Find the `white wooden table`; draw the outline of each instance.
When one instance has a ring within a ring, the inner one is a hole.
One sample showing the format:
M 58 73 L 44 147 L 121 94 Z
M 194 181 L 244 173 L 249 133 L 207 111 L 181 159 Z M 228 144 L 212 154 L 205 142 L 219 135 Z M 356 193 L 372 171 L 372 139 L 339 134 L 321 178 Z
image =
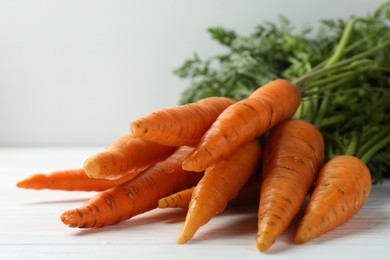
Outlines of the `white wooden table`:
M 179 245 L 174 243 L 180 231 L 186 211 L 173 209 L 165 210 L 154 210 L 114 226 L 91 230 L 72 229 L 64 225 L 60 220 L 60 214 L 65 210 L 77 207 L 96 193 L 90 192 L 38 191 L 17 189 L 16 182 L 34 173 L 80 167 L 86 158 L 96 152 L 101 151 L 103 147 L 61 148 L 51 147 L 12 148 L 2 147 L 0 151 L 0 212 L 0 259 L 156 259 L 314 259 L 390 259 L 390 181 L 385 181 L 383 185 L 374 186 L 368 201 L 362 209 L 351 221 L 336 229 L 305 245 L 295 245 L 290 241 L 297 223 L 292 224 L 289 230 L 280 236 L 269 252 L 263 253 L 257 251 L 254 238 L 256 233 L 256 207 L 250 207 L 238 210 L 231 210 L 217 216 L 199 230 L 195 237 L 189 244 Z

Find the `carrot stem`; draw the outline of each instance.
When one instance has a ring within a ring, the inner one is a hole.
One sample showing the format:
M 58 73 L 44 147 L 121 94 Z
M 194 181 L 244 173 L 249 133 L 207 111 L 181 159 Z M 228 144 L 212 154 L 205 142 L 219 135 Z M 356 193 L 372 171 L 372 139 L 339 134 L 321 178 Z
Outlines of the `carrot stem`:
M 354 155 L 356 154 L 356 150 L 358 146 L 358 143 L 359 137 L 356 131 L 352 131 L 351 134 L 351 138 L 349 143 L 346 149 L 345 154 L 346 155 Z
M 365 163 L 367 163 L 372 157 L 373 156 L 380 150 L 390 143 L 390 135 L 389 135 L 381 141 L 377 143 L 373 146 L 363 155 L 362 155 L 360 159 Z

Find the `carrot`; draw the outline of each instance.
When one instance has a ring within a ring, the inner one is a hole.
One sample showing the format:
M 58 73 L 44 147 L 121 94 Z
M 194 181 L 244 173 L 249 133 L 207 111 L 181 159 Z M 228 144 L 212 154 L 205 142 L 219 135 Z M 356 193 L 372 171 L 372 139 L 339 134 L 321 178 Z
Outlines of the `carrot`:
M 194 189 L 191 199 L 182 231 L 177 240 L 177 244 L 183 244 L 190 240 L 199 228 L 204 225 L 215 215 L 222 212 L 227 205 L 228 201 L 234 198 L 250 177 L 254 174 L 261 159 L 261 147 L 257 140 L 250 141 L 238 149 L 228 157 L 214 164 L 205 170 L 204 175 Z
M 203 171 L 209 166 L 222 158 L 227 156 L 240 146 L 245 143 L 263 134 L 278 123 L 292 116 L 298 107 L 300 102 L 300 93 L 297 87 L 288 81 L 281 79 L 277 79 L 266 84 L 256 90 L 247 98 L 235 103 L 223 111 L 209 129 L 202 137 L 198 144 L 188 158 L 183 162 L 183 169 L 194 171 Z
M 242 206 L 250 205 L 254 205 L 259 203 L 260 184 L 261 179 L 259 174 L 255 174 L 248 180 L 244 186 L 239 192 L 235 198 L 231 199 L 228 203 L 227 208 L 237 207 Z M 191 200 L 192 194 L 195 188 L 196 187 L 193 187 L 180 191 L 169 196 L 163 198 L 159 200 L 158 207 L 161 208 L 181 208 L 188 209 L 189 204 Z
M 269 249 L 276 239 L 288 226 L 292 220 L 297 214 L 302 206 L 304 200 L 312 185 L 324 159 L 324 145 L 322 136 L 318 129 L 308 122 L 301 120 L 288 120 L 281 123 L 275 127 L 267 138 L 264 148 L 263 166 L 262 173 L 262 181 L 260 193 L 260 200 L 258 212 L 258 229 L 256 237 L 256 243 L 259 251 L 263 252 Z
M 196 102 L 174 107 L 168 108 L 151 113 L 130 123 L 131 132 L 132 132 L 134 136 L 142 137 L 143 139 L 159 143 L 170 146 L 196 145 L 199 141 L 201 137 L 217 118 L 219 114 L 229 106 L 235 102 L 227 97 L 209 97 Z
M 100 179 L 89 178 L 85 173 L 84 169 L 80 168 L 78 169 L 71 169 L 55 171 L 51 172 L 47 174 L 43 173 L 37 173 L 32 175 L 27 178 L 22 180 L 17 183 L 17 187 L 27 189 L 41 190 L 46 189 L 53 190 L 76 191 L 102 191 L 120 184 L 135 177 L 140 172 L 131 172 L 116 180 Z
M 187 209 L 191 199 L 195 186 L 188 188 L 177 192 L 166 197 L 162 198 L 158 201 L 158 208 L 183 208 Z
M 98 178 L 115 179 L 120 178 L 125 174 L 132 171 L 143 171 L 155 163 L 164 159 L 173 153 L 178 148 L 174 147 L 171 147 L 152 142 L 128 134 L 121 137 L 114 141 L 106 150 L 93 155 L 86 160 L 83 167 L 88 176 L 92 178 Z
M 371 190 L 372 185 L 370 172 L 365 163 L 356 157 L 348 155 L 341 155 L 332 158 L 322 167 L 317 178 L 314 189 L 311 195 L 303 217 L 299 224 L 295 237 L 295 241 L 299 243 L 305 243 L 319 236 L 324 233 L 333 229 L 351 219 L 362 207 L 367 199 Z
M 98 194 L 78 208 L 65 211 L 61 216 L 63 223 L 71 227 L 90 228 L 112 225 L 153 209 L 157 207 L 159 199 L 181 190 L 194 186 L 202 177 L 203 173 L 185 171 L 180 167 L 185 156 L 191 151 L 191 147 L 180 147 L 177 151 L 165 160 L 155 164 L 134 178 L 126 182 L 102 192 Z

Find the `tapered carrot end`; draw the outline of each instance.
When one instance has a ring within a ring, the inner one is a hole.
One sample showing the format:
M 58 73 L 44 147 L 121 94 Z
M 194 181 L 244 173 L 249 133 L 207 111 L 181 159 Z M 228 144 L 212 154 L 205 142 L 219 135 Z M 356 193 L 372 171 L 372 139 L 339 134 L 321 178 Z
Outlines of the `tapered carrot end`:
M 313 238 L 311 238 L 304 233 L 302 232 L 298 232 L 300 233 L 297 233 L 294 239 L 295 244 L 296 243 L 301 243 L 299 244 L 305 243 L 311 240 Z
M 318 222 L 313 220 L 314 219 L 316 219 L 310 215 L 306 215 L 301 221 L 298 227 L 294 238 L 294 242 L 297 243 L 301 243 L 299 244 L 305 243 L 313 239 L 318 236 L 323 232 L 321 228 L 319 228 Z M 317 228 L 313 229 L 309 227 L 314 227 L 312 226 L 316 227 Z
M 260 233 L 262 234 L 258 234 L 256 238 L 256 243 L 257 247 L 260 252 L 264 252 L 268 250 L 272 245 L 274 243 L 275 239 L 274 237 L 269 235 L 265 233 Z
M 168 208 L 169 204 L 167 200 L 169 199 L 167 198 L 163 198 L 159 200 L 158 203 L 158 208 Z
M 66 225 L 70 227 L 77 227 L 82 228 L 83 226 L 84 225 L 80 224 L 82 219 L 83 214 L 77 209 L 71 209 L 73 210 L 68 210 L 62 213 L 60 219 L 61 217 L 61 221 Z
M 46 188 L 47 184 L 46 180 L 46 176 L 43 174 L 35 174 L 25 179 L 18 182 L 17 182 L 16 186 L 19 188 L 30 189 L 40 190 Z
M 199 227 L 198 227 L 197 223 L 192 222 L 187 219 L 184 224 L 183 228 L 176 242 L 178 244 L 184 244 L 191 240 L 195 234 Z
M 29 182 L 29 179 L 24 179 L 24 180 L 17 182 L 16 186 L 19 188 L 23 188 L 28 189 L 30 185 L 29 184 L 30 180 Z
M 192 237 L 188 237 L 188 236 L 182 234 L 182 235 L 179 236 L 176 242 L 178 244 L 184 244 L 188 242 Z

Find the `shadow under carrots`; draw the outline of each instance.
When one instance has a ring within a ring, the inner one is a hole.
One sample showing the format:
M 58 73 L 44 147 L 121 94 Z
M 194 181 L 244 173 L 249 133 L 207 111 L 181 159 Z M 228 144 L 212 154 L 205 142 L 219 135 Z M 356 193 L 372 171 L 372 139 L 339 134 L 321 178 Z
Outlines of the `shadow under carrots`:
M 125 221 L 118 223 L 114 225 L 106 226 L 97 228 L 81 229 L 76 233 L 74 235 L 78 236 L 91 234 L 117 231 L 130 230 L 133 228 L 136 228 L 157 223 L 171 223 L 184 222 L 186 211 L 185 209 L 156 209 L 133 217 Z
M 215 216 L 207 223 L 200 228 L 191 240 L 186 243 L 189 244 L 201 242 L 209 240 L 218 239 L 224 238 L 227 243 L 229 238 L 236 239 L 240 237 L 246 237 L 249 235 L 255 237 L 257 228 L 257 206 L 242 206 L 244 207 L 239 207 L 228 209 L 221 213 Z

